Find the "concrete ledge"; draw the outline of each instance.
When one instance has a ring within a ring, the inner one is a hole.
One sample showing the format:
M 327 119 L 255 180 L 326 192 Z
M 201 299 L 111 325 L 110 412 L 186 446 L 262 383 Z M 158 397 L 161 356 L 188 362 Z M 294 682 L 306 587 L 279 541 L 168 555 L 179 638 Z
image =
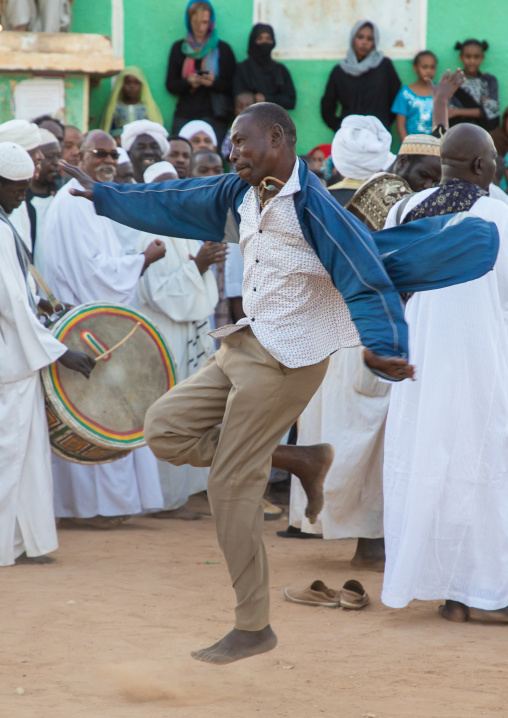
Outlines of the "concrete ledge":
M 51 74 L 74 73 L 93 75 L 103 77 L 115 75 L 124 68 L 124 59 L 113 55 L 111 40 L 108 36 L 92 34 L 62 33 L 53 34 L 45 33 L 25 33 L 1 31 L 0 36 L 0 72 L 23 72 Z

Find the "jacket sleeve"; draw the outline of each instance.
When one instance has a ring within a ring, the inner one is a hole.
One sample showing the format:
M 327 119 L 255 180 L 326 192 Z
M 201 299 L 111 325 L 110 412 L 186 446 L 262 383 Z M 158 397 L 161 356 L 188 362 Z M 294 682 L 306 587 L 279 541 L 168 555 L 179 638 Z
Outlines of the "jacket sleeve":
M 94 202 L 97 214 L 107 217 L 115 221 L 141 231 L 167 236 L 221 242 L 224 237 L 229 215 L 234 211 L 234 198 L 239 189 L 239 182 L 244 185 L 235 175 L 224 175 L 215 177 L 168 181 L 149 184 L 131 184 L 95 183 L 94 188 Z
M 184 57 L 181 51 L 181 40 L 173 44 L 169 55 L 166 79 L 166 87 L 169 92 L 176 95 L 184 95 L 190 93 L 191 87 L 187 81 L 182 77 L 182 73 Z
M 235 75 L 236 61 L 233 51 L 229 44 L 221 41 L 219 45 L 219 75 L 215 80 L 212 86 L 213 91 L 228 95 L 232 95 L 233 79 Z
M 358 331 L 363 345 L 380 355 L 406 358 L 408 354 L 408 330 L 404 319 L 402 303 L 395 287 L 386 271 L 370 231 L 357 219 L 339 205 L 310 179 L 308 187 L 308 195 L 304 210 L 304 219 L 309 230 L 308 240 L 331 277 L 333 283 L 343 297 Z
M 330 74 L 324 94 L 321 100 L 321 116 L 326 125 L 335 132 L 340 128 L 340 118 L 336 115 L 337 105 L 341 100 L 338 90 L 337 83 L 335 77 L 337 68 L 334 68 Z
M 266 101 L 275 103 L 287 110 L 291 110 L 295 108 L 296 102 L 296 91 L 289 70 L 283 65 L 281 65 L 284 78 L 284 87 L 283 92 L 272 95 L 266 95 Z

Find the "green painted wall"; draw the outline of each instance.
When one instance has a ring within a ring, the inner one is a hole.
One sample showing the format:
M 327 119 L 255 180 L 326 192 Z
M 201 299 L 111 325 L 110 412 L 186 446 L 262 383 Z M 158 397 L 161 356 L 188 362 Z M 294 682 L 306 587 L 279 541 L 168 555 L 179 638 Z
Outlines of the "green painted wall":
M 456 41 L 471 36 L 487 39 L 491 45 L 482 69 L 497 75 L 500 83 L 501 103 L 503 109 L 508 103 L 508 78 L 504 71 L 508 66 L 508 42 L 505 37 L 508 24 L 508 0 L 485 0 L 480 11 L 478 0 L 428 0 L 428 45 L 439 57 L 438 76 L 448 68 L 455 68 L 458 64 L 458 54 L 452 49 Z M 184 12 L 187 0 L 124 0 L 125 22 L 125 63 L 141 66 L 147 76 L 154 96 L 163 113 L 166 125 L 170 125 L 175 102 L 165 89 L 164 84 L 168 53 L 172 43 L 184 35 Z M 295 61 L 287 61 L 298 92 L 298 104 L 292 115 L 298 129 L 299 142 L 297 151 L 304 153 L 317 143 L 331 141 L 332 133 L 322 122 L 320 116 L 320 100 L 329 73 L 336 62 L 330 61 Z M 219 36 L 231 44 L 239 62 L 246 57 L 247 40 L 252 24 L 253 0 L 214 0 Z M 111 34 L 111 8 L 109 0 L 75 0 L 74 7 L 73 31 Z M 100 88 L 92 89 L 91 104 L 92 126 L 96 126 L 109 93 L 110 80 L 102 81 Z M 403 83 L 412 81 L 413 77 L 410 60 L 394 62 Z

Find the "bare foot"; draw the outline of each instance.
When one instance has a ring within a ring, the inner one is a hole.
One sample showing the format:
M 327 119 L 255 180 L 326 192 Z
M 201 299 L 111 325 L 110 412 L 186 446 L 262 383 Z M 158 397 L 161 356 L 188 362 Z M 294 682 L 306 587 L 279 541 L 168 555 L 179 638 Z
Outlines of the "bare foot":
M 282 445 L 277 448 L 272 457 L 272 466 L 281 469 L 288 471 L 298 477 L 307 496 L 307 504 L 305 515 L 311 524 L 315 523 L 324 503 L 323 487 L 326 475 L 333 461 L 335 452 L 333 446 L 329 444 L 318 444 L 311 446 L 300 446 Z
M 196 512 L 192 511 L 188 509 L 184 506 L 183 506 L 173 510 L 165 510 L 154 513 L 149 514 L 149 518 L 164 519 L 178 519 L 188 521 L 198 520 L 202 519 L 202 515 Z
M 470 609 L 465 605 L 456 601 L 446 600 L 445 604 L 439 607 L 439 612 L 441 616 L 447 620 L 454 622 L 465 622 L 469 621 L 470 615 Z
M 22 553 L 15 561 L 15 565 L 22 564 L 33 564 L 42 565 L 55 563 L 57 559 L 46 555 L 39 556 L 33 557 L 28 557 L 26 553 Z
M 384 538 L 372 539 L 359 538 L 357 544 L 356 552 L 351 562 L 351 566 L 357 568 L 383 572 L 385 565 L 385 551 Z
M 269 625 L 259 631 L 249 631 L 234 629 L 219 641 L 210 647 L 191 652 L 192 657 L 199 661 L 217 664 L 228 664 L 246 658 L 272 650 L 277 644 L 277 637 Z
M 100 515 L 88 518 L 72 518 L 68 520 L 73 524 L 79 526 L 87 526 L 103 530 L 108 530 L 116 528 L 129 518 L 129 516 L 110 516 L 108 517 Z

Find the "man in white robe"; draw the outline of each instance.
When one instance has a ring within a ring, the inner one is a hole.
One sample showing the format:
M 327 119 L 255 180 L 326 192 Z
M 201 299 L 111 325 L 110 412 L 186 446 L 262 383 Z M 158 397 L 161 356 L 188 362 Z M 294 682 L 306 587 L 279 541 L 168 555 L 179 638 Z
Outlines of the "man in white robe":
M 53 510 L 50 450 L 42 387 L 39 370 L 57 360 L 67 366 L 88 376 L 95 362 L 82 353 L 69 351 L 35 317 L 35 305 L 26 281 L 30 259 L 22 240 L 9 220 L 10 213 L 23 202 L 35 167 L 28 153 L 16 143 L 0 143 L 0 427 L 0 566 L 9 566 L 22 559 L 35 563 L 47 563 L 53 560 L 45 555 L 56 550 L 58 546 Z
M 45 277 L 49 286 L 58 299 L 72 305 L 98 301 L 131 304 L 134 300 L 139 277 L 148 265 L 162 257 L 165 251 L 162 242 L 153 241 L 146 249 L 144 254 L 126 255 L 118 240 L 110 220 L 97 216 L 91 203 L 71 195 L 72 189 L 81 187 L 76 180 L 71 180 L 58 193 L 48 213 L 46 224 L 48 230 L 45 251 Z M 122 521 L 122 517 L 160 509 L 163 505 L 155 458 L 148 448 L 144 447 L 115 462 L 92 466 L 84 466 L 53 456 L 53 470 L 55 486 L 55 516 L 86 520 L 87 524 L 103 528 L 113 528 Z M 80 156 L 80 168 L 96 181 L 114 181 L 117 157 L 116 144 L 111 136 L 98 130 L 89 133 L 82 144 Z
M 208 317 L 212 314 L 218 301 L 218 287 L 211 267 L 217 262 L 224 262 L 226 254 L 226 245 L 159 236 L 166 246 L 166 256 L 147 270 L 138 284 L 138 296 L 139 308 L 158 326 L 165 338 L 176 362 L 178 382 L 182 381 L 200 369 L 215 351 L 214 342 L 208 335 L 210 324 Z M 184 507 L 190 496 L 206 489 L 209 471 L 208 467 L 174 466 L 166 462 L 158 461 L 158 465 L 165 510 L 153 515 L 158 518 L 173 518 L 189 520 L 201 518 L 199 514 Z M 176 171 L 167 161 L 151 165 L 144 173 L 145 182 L 155 182 L 178 178 Z M 155 236 L 143 233 L 137 250 L 143 251 Z
M 508 208 L 502 202 L 488 197 L 488 188 L 495 171 L 496 151 L 490 136 L 478 126 L 462 124 L 447 132 L 442 143 L 443 180 L 440 186 L 412 195 L 401 213 L 400 221 L 460 210 L 497 224 L 501 245 L 494 270 L 481 278 L 457 286 L 415 294 L 407 303 L 406 318 L 409 326 L 410 355 L 417 368 L 416 382 L 406 381 L 393 386 L 386 433 L 384 476 L 386 565 L 382 598 L 386 605 L 400 609 L 414 599 L 426 600 L 447 599 L 440 612 L 445 619 L 460 622 L 469 620 L 470 607 L 492 611 L 508 606 L 508 485 L 506 480 L 508 467 Z M 389 213 L 387 227 L 397 224 L 397 204 Z

